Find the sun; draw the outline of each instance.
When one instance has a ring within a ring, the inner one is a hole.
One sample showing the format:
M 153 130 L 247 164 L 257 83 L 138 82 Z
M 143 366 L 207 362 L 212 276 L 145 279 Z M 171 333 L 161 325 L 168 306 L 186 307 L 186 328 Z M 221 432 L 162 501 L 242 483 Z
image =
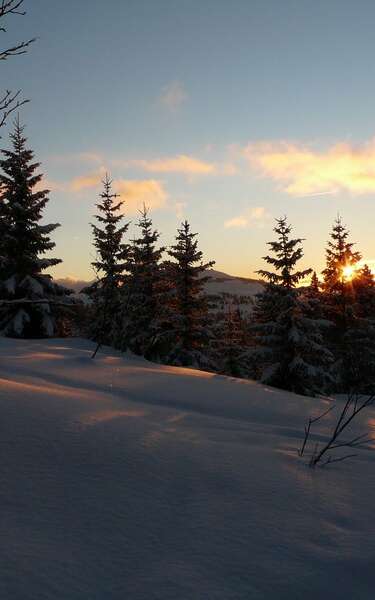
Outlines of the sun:
M 355 265 L 351 265 L 349 264 L 342 267 L 342 276 L 344 281 L 348 282 L 352 280 L 355 276 L 356 274 L 356 270 Z

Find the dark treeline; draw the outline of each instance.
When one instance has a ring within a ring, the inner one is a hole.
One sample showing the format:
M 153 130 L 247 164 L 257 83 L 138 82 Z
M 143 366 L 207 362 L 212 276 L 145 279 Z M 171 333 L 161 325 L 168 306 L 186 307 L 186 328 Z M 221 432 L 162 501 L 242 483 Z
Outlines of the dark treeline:
M 84 291 L 91 300 L 84 304 L 72 292 L 58 285 L 44 271 L 59 263 L 60 259 L 44 257 L 55 245 L 49 236 L 59 224 L 40 225 L 49 192 L 41 187 L 42 176 L 17 119 L 12 135 L 10 149 L 2 150 L 0 162 L 0 332 L 4 335 L 19 337 L 41 337 L 79 334 L 86 335 L 101 345 L 110 345 L 122 351 L 129 350 L 148 359 L 167 364 L 196 367 L 233 376 L 253 378 L 270 385 L 309 395 L 352 390 L 366 392 L 373 389 L 375 374 L 375 288 L 373 275 L 367 265 L 359 267 L 360 255 L 349 238 L 349 232 L 338 217 L 333 226 L 326 249 L 326 267 L 323 271 L 321 281 L 311 269 L 298 270 L 298 265 L 303 256 L 302 238 L 293 238 L 292 230 L 285 217 L 276 220 L 275 241 L 269 242 L 269 254 L 264 257 L 269 270 L 259 270 L 265 286 L 252 303 L 244 307 L 237 299 L 205 294 L 207 271 L 215 262 L 204 262 L 197 237 L 186 220 L 181 224 L 170 248 L 161 247 L 159 234 L 146 207 L 140 212 L 135 239 L 129 239 L 126 208 L 113 192 L 109 175 L 104 179 L 92 231 L 96 257 L 92 265 L 97 275 L 96 282 Z

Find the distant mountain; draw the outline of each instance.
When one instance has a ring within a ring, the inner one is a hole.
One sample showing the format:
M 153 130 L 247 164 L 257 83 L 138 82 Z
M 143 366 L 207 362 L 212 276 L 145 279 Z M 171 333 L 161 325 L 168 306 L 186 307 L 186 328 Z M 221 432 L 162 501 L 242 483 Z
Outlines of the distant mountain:
M 75 291 L 77 293 L 87 286 L 92 284 L 94 280 L 89 281 L 76 279 L 69 277 L 64 278 L 56 279 L 56 283 L 57 283 Z
M 207 282 L 205 287 L 208 294 L 226 294 L 241 297 L 245 296 L 252 297 L 262 291 L 264 284 L 260 281 L 255 279 L 233 276 L 213 269 L 209 269 L 206 274 L 211 278 Z
M 206 293 L 213 295 L 228 295 L 240 297 L 252 297 L 263 289 L 263 284 L 260 280 L 229 275 L 230 274 L 211 269 L 205 274 L 210 278 L 205 285 Z M 85 287 L 93 283 L 93 280 L 89 281 L 76 279 L 69 277 L 57 279 L 56 282 L 68 288 L 72 289 L 76 292 L 80 292 Z

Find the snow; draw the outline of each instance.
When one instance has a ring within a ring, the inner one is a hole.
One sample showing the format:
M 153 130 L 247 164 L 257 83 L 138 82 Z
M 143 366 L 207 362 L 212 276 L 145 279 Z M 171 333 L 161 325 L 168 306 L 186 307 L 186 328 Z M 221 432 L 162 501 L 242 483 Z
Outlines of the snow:
M 264 288 L 264 284 L 260 281 L 248 278 L 237 277 L 212 269 L 206 271 L 205 276 L 208 276 L 209 278 L 205 285 L 205 290 L 207 294 L 228 294 L 239 297 L 247 297 L 251 298 L 262 291 Z
M 30 318 L 28 314 L 25 310 L 21 308 L 17 312 L 13 320 L 13 328 L 15 333 L 20 335 L 22 332 L 25 324 L 29 322 L 30 322 Z
M 188 369 L 161 366 L 107 349 L 91 361 L 92 343 L 81 339 L 15 340 L 0 338 L 0 393 L 1 415 L 0 507 L 1 531 L 0 556 L 0 597 L 5 600 L 222 600 L 373 599 L 375 542 L 373 527 L 375 498 L 375 454 L 363 449 L 354 460 L 312 471 L 297 454 L 307 415 L 316 415 L 329 406 L 329 400 L 302 397 L 251 382 Z M 321 442 L 335 418 L 332 412 L 313 429 Z M 359 430 L 375 427 L 375 412 L 371 408 L 358 422 Z
M 235 296 L 246 297 L 244 296 L 252 297 L 263 290 L 264 284 L 259 280 L 248 278 L 234 276 L 212 269 L 208 269 L 203 275 L 210 278 L 205 285 L 205 291 L 209 294 L 230 294 Z M 56 283 L 75 290 L 76 292 L 80 292 L 84 288 L 90 286 L 94 281 L 79 280 L 69 277 L 56 279 Z

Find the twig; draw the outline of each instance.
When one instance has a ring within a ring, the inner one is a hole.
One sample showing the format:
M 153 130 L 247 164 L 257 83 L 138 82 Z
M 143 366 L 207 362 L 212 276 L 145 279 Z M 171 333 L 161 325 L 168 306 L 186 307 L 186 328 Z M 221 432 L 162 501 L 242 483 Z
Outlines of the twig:
M 335 408 L 335 405 L 333 405 L 330 407 L 320 415 L 317 417 L 313 418 L 309 417 L 308 425 L 304 427 L 305 434 L 303 442 L 298 454 L 302 457 L 310 434 L 311 425 L 316 422 L 318 421 L 325 416 Z
M 375 395 L 371 395 L 361 401 L 362 396 L 355 393 L 350 393 L 342 409 L 330 438 L 320 449 L 317 443 L 316 444 L 310 460 L 309 465 L 313 468 L 321 462 L 321 466 L 348 459 L 357 455 L 351 454 L 336 458 L 329 457 L 322 463 L 323 458 L 328 452 L 342 448 L 362 448 L 367 444 L 375 440 L 366 434 L 361 434 L 349 440 L 339 440 L 340 436 L 343 432 L 361 411 L 375 403 Z M 332 407 L 314 419 L 310 417 L 308 423 L 304 428 L 305 434 L 301 449 L 298 455 L 303 456 L 310 435 L 311 425 L 322 418 L 331 411 L 334 407 Z

